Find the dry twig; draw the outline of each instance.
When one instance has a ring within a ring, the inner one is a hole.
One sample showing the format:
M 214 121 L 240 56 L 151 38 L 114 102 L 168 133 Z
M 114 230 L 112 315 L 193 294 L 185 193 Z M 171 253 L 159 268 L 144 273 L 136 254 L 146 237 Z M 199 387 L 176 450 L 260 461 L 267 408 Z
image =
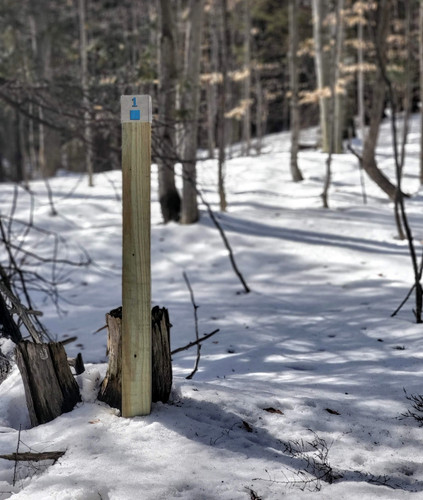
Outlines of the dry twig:
M 195 300 L 193 291 L 189 280 L 187 274 L 183 271 L 183 276 L 190 294 L 191 300 L 193 306 L 194 312 L 195 331 L 197 350 L 197 355 L 195 365 L 193 370 L 190 375 L 189 374 L 186 378 L 191 380 L 197 371 L 200 359 L 201 351 L 201 346 L 199 342 L 198 343 L 199 338 L 198 327 L 198 319 L 197 310 L 199 306 L 195 302 Z

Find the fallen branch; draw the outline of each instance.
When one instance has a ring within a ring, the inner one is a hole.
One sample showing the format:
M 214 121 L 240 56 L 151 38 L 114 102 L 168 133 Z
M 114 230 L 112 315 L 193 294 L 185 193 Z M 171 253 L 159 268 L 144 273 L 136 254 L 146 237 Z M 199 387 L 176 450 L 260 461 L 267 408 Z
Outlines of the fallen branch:
M 391 317 L 395 317 L 405 304 L 407 302 L 415 288 L 415 284 L 413 284 L 406 296 L 401 303 L 397 308 L 391 315 Z
M 49 452 L 39 452 L 41 453 L 33 452 L 17 452 L 10 454 L 0 455 L 0 459 L 3 459 L 13 461 L 25 461 L 38 462 L 44 460 L 52 460 L 56 461 L 66 453 L 63 451 L 51 451 Z
M 244 288 L 245 293 L 249 293 L 251 291 L 246 282 L 243 276 L 239 270 L 235 261 L 234 255 L 231 247 L 224 231 L 222 227 L 216 217 L 209 203 L 205 199 L 203 195 L 199 189 L 197 189 L 197 193 L 199 196 L 202 202 L 206 207 L 210 217 L 212 221 L 218 230 L 221 236 L 225 246 L 228 250 L 230 261 L 232 265 L 234 271 L 240 280 Z
M 176 348 L 175 350 L 171 351 L 171 355 L 173 355 L 182 351 L 187 350 L 192 347 L 206 340 L 220 331 L 220 329 L 217 329 L 212 332 L 199 339 L 188 344 L 182 347 Z

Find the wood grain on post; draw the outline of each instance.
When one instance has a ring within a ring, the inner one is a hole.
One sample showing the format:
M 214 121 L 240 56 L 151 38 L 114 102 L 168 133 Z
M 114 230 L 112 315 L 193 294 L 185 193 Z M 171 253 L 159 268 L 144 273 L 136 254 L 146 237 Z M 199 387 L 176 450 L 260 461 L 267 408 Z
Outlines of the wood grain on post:
M 123 309 L 122 324 L 122 416 L 127 417 L 146 415 L 151 412 L 152 392 L 152 352 L 151 329 L 151 275 L 150 252 L 150 177 L 151 155 L 151 98 L 147 96 L 121 96 L 122 122 L 122 145 L 123 239 L 122 300 Z

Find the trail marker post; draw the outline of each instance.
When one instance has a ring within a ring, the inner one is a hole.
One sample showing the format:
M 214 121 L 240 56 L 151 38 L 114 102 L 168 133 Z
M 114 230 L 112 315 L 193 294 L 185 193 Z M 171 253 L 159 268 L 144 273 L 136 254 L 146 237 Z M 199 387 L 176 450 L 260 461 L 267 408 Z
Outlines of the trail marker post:
M 152 111 L 151 97 L 147 95 L 123 95 L 121 99 L 122 151 L 123 239 L 122 300 L 122 417 L 130 417 L 141 415 L 147 415 L 151 412 L 152 392 L 152 350 L 151 327 L 151 305 L 150 210 L 151 135 Z

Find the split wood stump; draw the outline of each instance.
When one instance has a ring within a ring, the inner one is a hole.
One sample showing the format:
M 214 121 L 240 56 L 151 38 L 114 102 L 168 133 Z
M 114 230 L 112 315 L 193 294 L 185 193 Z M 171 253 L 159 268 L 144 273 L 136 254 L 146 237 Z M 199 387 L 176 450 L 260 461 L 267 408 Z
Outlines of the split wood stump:
M 78 385 L 70 369 L 64 348 L 61 343 L 44 343 L 40 344 L 27 341 L 20 341 L 16 347 L 16 361 L 22 376 L 30 419 L 33 426 L 49 422 L 63 413 L 71 411 L 81 399 Z
M 172 382 L 172 371 L 170 347 L 170 328 L 171 326 L 167 309 L 154 306 L 151 313 L 152 319 L 152 402 L 161 401 L 165 403 L 168 401 L 171 390 Z M 109 359 L 107 374 L 103 381 L 97 398 L 115 408 L 122 409 L 122 306 L 106 314 L 106 320 L 108 331 L 107 352 Z

